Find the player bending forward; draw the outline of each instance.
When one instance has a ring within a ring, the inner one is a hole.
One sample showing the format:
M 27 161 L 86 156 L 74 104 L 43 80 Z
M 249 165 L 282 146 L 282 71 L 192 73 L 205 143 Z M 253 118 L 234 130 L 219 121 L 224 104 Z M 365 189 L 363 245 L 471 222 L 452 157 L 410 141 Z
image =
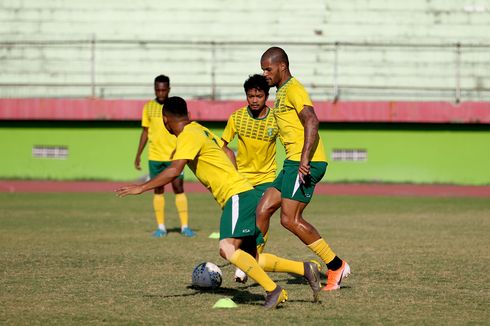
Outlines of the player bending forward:
M 294 262 L 272 255 L 263 261 L 264 269 L 260 266 L 256 259 L 256 245 L 263 242 L 262 234 L 256 225 L 255 211 L 259 198 L 257 193 L 244 177 L 239 174 L 219 144 L 219 139 L 206 128 L 195 122 L 189 120 L 186 102 L 181 97 L 170 97 L 164 102 L 163 119 L 164 123 L 169 132 L 177 136 L 177 144 L 171 165 L 153 179 L 143 184 L 126 186 L 116 190 L 118 196 L 136 195 L 169 183 L 180 175 L 186 163 L 201 182 L 209 189 L 218 203 L 223 208 L 220 224 L 220 237 L 219 248 L 221 256 L 243 271 L 263 287 L 266 292 L 264 308 L 273 308 L 288 299 L 287 292 L 278 285 L 266 274 L 266 270 L 271 269 L 276 271 L 295 272 L 304 276 L 309 283 L 313 291 L 314 301 L 318 300 L 320 285 L 318 268 L 315 264 L 307 262 Z M 281 270 L 277 270 L 276 266 L 282 266 Z
M 249 77 L 244 84 L 244 89 L 248 105 L 237 110 L 230 116 L 221 138 L 224 144 L 223 149 L 231 159 L 237 169 L 262 196 L 265 190 L 271 186 L 276 177 L 276 140 L 278 132 L 277 124 L 271 110 L 266 104 L 269 94 L 270 87 L 267 82 L 264 76 L 255 74 Z M 237 268 L 234 279 L 238 282 L 243 283 L 247 281 L 246 274 Z M 236 136 L 238 139 L 238 148 L 236 156 L 233 150 L 227 146 Z M 258 248 L 260 254 L 263 246 Z M 265 237 L 263 241 L 268 241 Z

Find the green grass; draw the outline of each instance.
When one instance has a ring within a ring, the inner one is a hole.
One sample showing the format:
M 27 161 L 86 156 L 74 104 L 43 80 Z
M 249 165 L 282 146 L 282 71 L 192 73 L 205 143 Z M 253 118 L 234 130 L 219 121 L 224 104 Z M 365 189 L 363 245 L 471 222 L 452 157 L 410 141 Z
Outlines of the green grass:
M 271 274 L 274 280 L 289 291 L 290 301 L 275 311 L 262 311 L 263 291 L 257 284 L 238 285 L 232 282 L 234 268 L 218 256 L 218 240 L 207 239 L 210 233 L 218 230 L 220 210 L 209 194 L 189 194 L 191 225 L 198 233 L 197 239 L 182 238 L 176 230 L 179 226 L 171 194 L 167 198 L 167 225 L 172 231 L 166 239 L 154 239 L 149 236 L 155 227 L 150 195 L 120 199 L 111 194 L 12 194 L 0 193 L 0 324 L 85 324 L 224 324 L 229 325 L 258 324 L 267 325 L 362 324 L 366 325 L 425 324 L 489 324 L 490 283 L 488 270 L 490 259 L 490 203 L 488 199 L 462 198 L 315 197 L 307 210 L 307 218 L 316 226 L 338 254 L 349 261 L 353 272 L 340 291 L 322 294 L 322 304 L 311 304 L 309 287 L 300 279 L 288 274 Z M 316 258 L 300 241 L 281 227 L 275 215 L 267 251 L 293 259 L 306 260 Z M 201 261 L 211 261 L 221 266 L 224 276 L 223 286 L 215 292 L 200 292 L 189 287 L 193 267 Z M 240 306 L 236 309 L 211 309 L 219 298 L 231 298 Z

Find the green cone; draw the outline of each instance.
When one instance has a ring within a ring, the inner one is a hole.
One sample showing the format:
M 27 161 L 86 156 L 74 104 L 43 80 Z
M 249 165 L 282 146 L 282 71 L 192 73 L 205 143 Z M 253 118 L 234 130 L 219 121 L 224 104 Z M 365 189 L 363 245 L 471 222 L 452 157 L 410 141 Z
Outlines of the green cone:
M 213 308 L 237 308 L 238 306 L 232 299 L 228 298 L 221 298 L 223 299 L 219 299 L 214 305 Z

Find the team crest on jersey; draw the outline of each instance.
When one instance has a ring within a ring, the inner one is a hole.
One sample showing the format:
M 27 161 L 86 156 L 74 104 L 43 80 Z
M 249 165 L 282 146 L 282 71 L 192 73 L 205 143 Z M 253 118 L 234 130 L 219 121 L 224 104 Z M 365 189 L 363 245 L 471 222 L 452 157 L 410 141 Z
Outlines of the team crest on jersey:
M 272 138 L 273 134 L 274 129 L 272 128 L 268 128 L 267 130 L 267 134 L 270 138 L 271 136 Z

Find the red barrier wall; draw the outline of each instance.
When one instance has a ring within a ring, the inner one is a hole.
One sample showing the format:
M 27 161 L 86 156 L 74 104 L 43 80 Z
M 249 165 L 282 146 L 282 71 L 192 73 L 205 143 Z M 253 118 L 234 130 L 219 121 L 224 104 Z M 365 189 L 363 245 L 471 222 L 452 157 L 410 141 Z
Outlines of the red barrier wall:
M 444 102 L 343 102 L 332 103 L 325 101 L 319 101 L 314 103 L 318 118 L 323 122 L 391 122 L 414 123 L 471 123 L 490 124 L 490 102 L 466 102 L 459 104 Z M 0 99 L 0 120 L 106 120 L 139 121 L 145 100 L 114 100 L 92 99 Z M 245 101 L 223 101 L 189 100 L 188 105 L 192 119 L 203 121 L 225 121 L 233 111 L 245 105 Z

